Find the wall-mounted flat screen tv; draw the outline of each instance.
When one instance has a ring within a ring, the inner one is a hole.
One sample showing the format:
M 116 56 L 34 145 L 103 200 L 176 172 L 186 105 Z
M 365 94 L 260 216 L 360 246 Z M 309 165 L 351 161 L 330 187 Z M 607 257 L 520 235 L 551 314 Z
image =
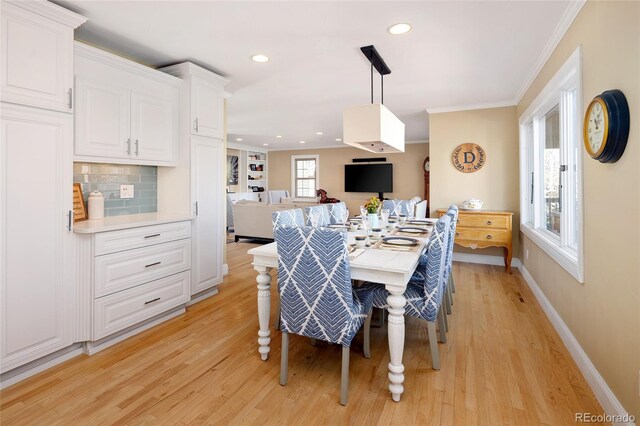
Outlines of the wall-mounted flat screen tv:
M 345 192 L 389 193 L 393 191 L 393 164 L 389 163 L 381 164 L 349 164 L 345 165 Z

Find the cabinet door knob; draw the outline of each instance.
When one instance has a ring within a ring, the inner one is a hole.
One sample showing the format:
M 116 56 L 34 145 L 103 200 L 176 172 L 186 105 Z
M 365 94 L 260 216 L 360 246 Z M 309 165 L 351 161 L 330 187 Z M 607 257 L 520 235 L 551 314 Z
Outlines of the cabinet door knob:
M 68 105 L 69 109 L 72 109 L 73 107 L 73 88 L 69 88 L 68 93 Z
M 199 130 L 199 126 L 198 119 L 197 117 L 194 121 L 195 132 L 197 133 Z
M 139 141 L 137 138 L 135 141 L 135 155 L 138 156 L 139 154 Z
M 485 237 L 488 239 L 492 239 L 492 235 L 489 234 Z
M 457 231 L 455 234 L 456 237 L 460 235 L 459 234 Z
M 127 140 L 127 155 L 131 156 L 131 140 L 129 137 Z
M 487 223 L 487 225 L 492 225 L 492 221 L 490 220 L 488 220 Z

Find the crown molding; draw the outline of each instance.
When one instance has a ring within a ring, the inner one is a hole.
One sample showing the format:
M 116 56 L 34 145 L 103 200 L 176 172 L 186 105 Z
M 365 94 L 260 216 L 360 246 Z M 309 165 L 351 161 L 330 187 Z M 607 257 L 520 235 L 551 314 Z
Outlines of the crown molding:
M 586 2 L 586 0 L 572 0 L 567 7 L 558 24 L 537 60 L 524 80 L 514 99 L 514 104 L 517 105 L 528 90 L 558 45 Z
M 503 101 L 485 103 L 471 104 L 452 106 L 432 108 L 427 108 L 426 110 L 428 114 L 433 114 L 464 111 L 473 110 L 485 109 L 498 108 L 504 107 L 515 106 L 516 102 L 512 100 L 507 100 Z
M 27 1 L 21 0 L 6 0 L 1 3 L 7 3 L 12 5 L 39 15 L 75 29 L 87 21 L 88 19 L 65 8 L 45 0 L 31 0 Z

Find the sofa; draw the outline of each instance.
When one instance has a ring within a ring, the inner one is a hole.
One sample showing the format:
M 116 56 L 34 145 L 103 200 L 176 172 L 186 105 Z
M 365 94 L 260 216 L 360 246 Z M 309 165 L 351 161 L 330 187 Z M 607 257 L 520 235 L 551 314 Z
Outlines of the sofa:
M 264 239 L 273 240 L 274 236 L 273 234 L 272 213 L 276 211 L 297 208 L 303 208 L 317 203 L 302 203 L 298 202 L 266 204 L 247 200 L 238 200 L 233 206 L 234 239 L 237 242 L 242 238 Z

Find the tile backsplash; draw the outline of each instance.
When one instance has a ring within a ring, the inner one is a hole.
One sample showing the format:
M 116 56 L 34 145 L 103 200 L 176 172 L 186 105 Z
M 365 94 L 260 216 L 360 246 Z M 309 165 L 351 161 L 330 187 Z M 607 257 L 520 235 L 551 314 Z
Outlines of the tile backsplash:
M 157 208 L 157 166 L 126 165 L 87 163 L 75 162 L 74 167 L 74 183 L 81 183 L 85 204 L 88 200 L 89 193 L 96 190 L 100 191 L 103 195 L 105 200 L 105 216 L 112 216 L 156 212 Z M 122 184 L 134 184 L 134 199 L 120 199 L 120 188 Z

